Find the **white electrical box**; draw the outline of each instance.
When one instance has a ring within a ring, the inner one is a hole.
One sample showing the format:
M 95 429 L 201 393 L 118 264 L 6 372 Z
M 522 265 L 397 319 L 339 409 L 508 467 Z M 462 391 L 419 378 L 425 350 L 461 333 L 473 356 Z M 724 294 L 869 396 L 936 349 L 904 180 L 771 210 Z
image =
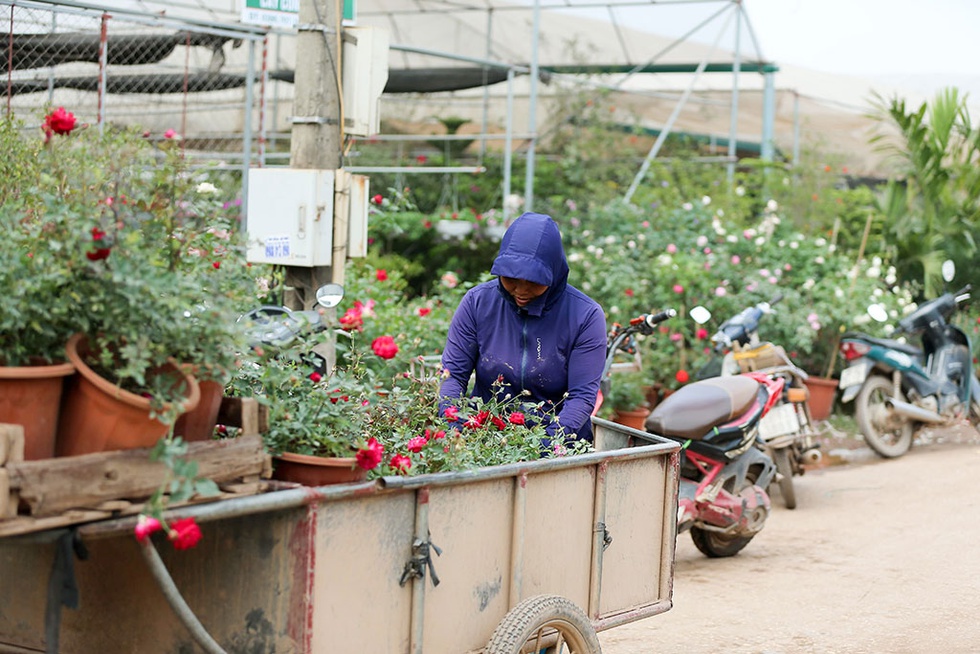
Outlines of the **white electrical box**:
M 388 63 L 389 41 L 387 31 L 381 28 L 361 26 L 343 29 L 342 75 L 344 122 L 344 131 L 348 134 L 359 136 L 369 136 L 380 132 L 380 99 L 388 79 Z
M 282 168 L 254 168 L 249 170 L 246 225 L 248 237 L 247 258 L 248 262 L 274 264 L 301 267 L 330 266 L 332 262 L 335 171 Z

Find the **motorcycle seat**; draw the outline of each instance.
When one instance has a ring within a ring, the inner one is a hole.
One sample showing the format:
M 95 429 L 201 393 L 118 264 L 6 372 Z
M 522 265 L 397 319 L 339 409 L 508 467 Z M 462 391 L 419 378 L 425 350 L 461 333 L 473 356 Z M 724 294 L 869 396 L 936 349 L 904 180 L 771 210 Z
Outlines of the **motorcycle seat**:
M 921 349 L 913 345 L 901 342 L 897 340 L 872 337 L 862 333 L 849 332 L 842 336 L 843 340 L 849 338 L 862 340 L 885 348 L 896 350 L 914 356 L 920 356 L 923 354 Z
M 730 421 L 746 412 L 756 401 L 760 384 L 752 378 L 744 376 L 732 376 L 711 378 L 683 386 L 656 407 L 648 417 L 645 424 L 647 431 L 664 436 L 698 440 L 709 433 L 712 428 Z

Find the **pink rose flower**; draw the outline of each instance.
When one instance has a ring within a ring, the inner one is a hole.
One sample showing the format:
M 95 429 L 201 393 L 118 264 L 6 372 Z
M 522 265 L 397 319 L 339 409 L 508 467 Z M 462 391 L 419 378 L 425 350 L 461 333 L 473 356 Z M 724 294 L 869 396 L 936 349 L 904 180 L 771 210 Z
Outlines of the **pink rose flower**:
M 151 534 L 162 529 L 162 525 L 158 519 L 143 515 L 139 515 L 138 522 L 134 529 L 135 536 L 140 543 L 145 542 Z

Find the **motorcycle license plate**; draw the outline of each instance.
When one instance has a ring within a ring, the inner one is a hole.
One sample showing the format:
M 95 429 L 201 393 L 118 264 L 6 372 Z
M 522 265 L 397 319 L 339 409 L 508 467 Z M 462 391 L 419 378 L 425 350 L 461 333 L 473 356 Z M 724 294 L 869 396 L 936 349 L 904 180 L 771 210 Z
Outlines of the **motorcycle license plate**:
M 767 441 L 773 438 L 786 434 L 794 433 L 800 431 L 800 425 L 795 407 L 791 404 L 781 404 L 772 408 L 761 420 L 759 424 L 759 430 L 763 440 Z
M 842 370 L 840 378 L 839 386 L 842 390 L 852 386 L 863 384 L 871 367 L 871 362 L 866 361 L 852 365 Z

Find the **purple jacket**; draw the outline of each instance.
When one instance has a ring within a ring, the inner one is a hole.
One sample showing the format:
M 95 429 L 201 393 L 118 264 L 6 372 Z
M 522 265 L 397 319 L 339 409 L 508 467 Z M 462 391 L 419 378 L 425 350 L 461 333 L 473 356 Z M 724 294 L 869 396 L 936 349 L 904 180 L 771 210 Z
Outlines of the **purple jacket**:
M 605 357 L 606 333 L 604 313 L 595 301 L 567 283 L 568 268 L 557 224 L 547 215 L 526 212 L 514 221 L 505 234 L 490 273 L 494 275 L 522 279 L 549 286 L 548 290 L 525 307 L 519 308 L 497 279 L 477 285 L 465 294 L 453 317 L 442 357 L 442 364 L 449 374 L 440 387 L 442 397 L 461 397 L 466 391 L 471 375 L 475 370 L 475 384 L 471 395 L 490 400 L 493 384 L 502 374 L 509 392 L 529 391 L 531 403 L 546 401 L 554 403 L 558 421 L 567 433 L 577 432 L 580 437 L 591 437 L 590 415 L 594 407 Z M 548 427 L 548 434 L 555 433 L 556 425 L 552 420 Z

